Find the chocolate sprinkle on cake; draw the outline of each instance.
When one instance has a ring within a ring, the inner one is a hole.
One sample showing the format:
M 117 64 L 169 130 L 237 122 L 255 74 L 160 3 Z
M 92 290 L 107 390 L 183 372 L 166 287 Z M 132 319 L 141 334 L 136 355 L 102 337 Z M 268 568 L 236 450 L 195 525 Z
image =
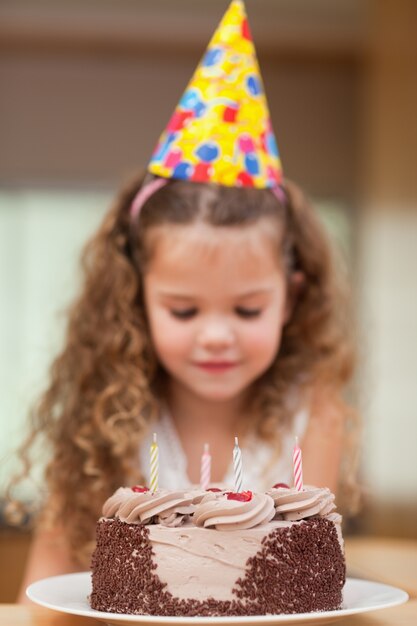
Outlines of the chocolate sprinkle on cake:
M 91 607 L 100 611 L 131 614 L 168 616 L 232 616 L 297 613 L 340 609 L 342 601 L 342 589 L 345 582 L 345 562 L 333 521 L 318 516 L 287 527 L 275 529 L 265 536 L 260 550 L 246 562 L 245 576 L 236 580 L 233 590 L 234 600 L 217 600 L 210 598 L 203 601 L 174 597 L 159 578 L 147 527 L 143 525 L 125 523 L 115 519 L 100 520 L 97 525 L 97 545 L 92 560 L 92 577 L 93 589 L 90 599 Z

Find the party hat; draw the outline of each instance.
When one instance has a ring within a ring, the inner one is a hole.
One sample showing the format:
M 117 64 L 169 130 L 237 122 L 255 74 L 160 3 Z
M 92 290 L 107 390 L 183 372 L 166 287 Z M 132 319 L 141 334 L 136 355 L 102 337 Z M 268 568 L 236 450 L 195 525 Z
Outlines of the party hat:
M 199 182 L 212 182 L 228 186 L 251 186 L 261 188 L 278 186 L 282 179 L 282 168 L 254 46 L 250 32 L 243 0 L 233 0 L 213 36 L 203 57 L 159 140 L 148 167 L 149 172 L 161 177 L 181 179 Z

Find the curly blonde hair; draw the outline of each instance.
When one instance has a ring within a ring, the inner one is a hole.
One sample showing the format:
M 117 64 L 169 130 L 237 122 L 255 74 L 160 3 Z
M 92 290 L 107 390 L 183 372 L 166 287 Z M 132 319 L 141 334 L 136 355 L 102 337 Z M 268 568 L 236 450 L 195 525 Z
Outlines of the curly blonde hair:
M 104 501 L 118 486 L 144 482 L 137 456 L 140 444 L 152 421 L 158 418 L 164 373 L 155 356 L 150 338 L 142 292 L 142 276 L 152 257 L 150 230 L 170 223 L 188 224 L 203 220 L 214 226 L 240 226 L 252 224 L 263 218 L 277 220 L 282 234 L 279 244 L 289 278 L 294 271 L 304 275 L 303 287 L 295 302 L 291 318 L 283 330 L 282 342 L 274 363 L 255 383 L 253 396 L 258 410 L 258 422 L 252 425 L 259 437 L 279 442 L 284 429 L 289 427 L 296 407 L 288 405 L 288 389 L 296 387 L 299 402 L 317 382 L 333 389 L 343 403 L 346 417 L 346 431 L 349 438 L 342 480 L 351 490 L 354 481 L 358 445 L 351 435 L 357 431 L 358 415 L 342 398 L 342 390 L 352 377 L 354 360 L 348 312 L 348 295 L 336 274 L 327 237 L 315 213 L 298 187 L 289 181 L 285 183 L 286 199 L 280 202 L 270 190 L 235 188 L 181 181 L 170 181 L 147 200 L 138 217 L 132 220 L 130 206 L 143 181 L 142 176 L 135 178 L 120 194 L 99 229 L 83 251 L 82 264 L 85 278 L 81 294 L 70 309 L 65 347 L 51 367 L 49 386 L 32 412 L 30 433 L 19 452 L 24 471 L 12 481 L 11 488 L 30 471 L 30 450 L 39 436 L 47 443 L 50 455 L 45 474 L 48 496 L 41 519 L 43 523 L 63 528 L 73 559 L 86 566 L 91 550 L 95 524 Z

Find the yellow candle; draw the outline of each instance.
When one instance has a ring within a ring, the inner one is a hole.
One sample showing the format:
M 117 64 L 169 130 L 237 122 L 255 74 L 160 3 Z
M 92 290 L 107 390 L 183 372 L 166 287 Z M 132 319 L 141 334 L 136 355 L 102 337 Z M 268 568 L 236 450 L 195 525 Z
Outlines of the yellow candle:
M 153 441 L 150 447 L 150 490 L 153 492 L 157 491 L 158 487 L 159 467 L 159 452 L 156 433 L 153 433 Z

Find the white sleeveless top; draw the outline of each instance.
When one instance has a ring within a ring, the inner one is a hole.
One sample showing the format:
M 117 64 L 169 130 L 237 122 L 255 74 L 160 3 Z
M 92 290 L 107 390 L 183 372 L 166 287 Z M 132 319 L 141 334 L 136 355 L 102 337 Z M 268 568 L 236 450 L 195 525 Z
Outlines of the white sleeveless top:
M 302 410 L 295 415 L 292 429 L 283 436 L 280 456 L 275 459 L 276 453 L 273 446 L 252 436 L 248 436 L 245 445 L 242 449 L 243 483 L 243 489 L 250 489 L 254 491 L 265 491 L 278 481 L 291 485 L 293 481 L 293 451 L 296 435 L 301 439 L 305 431 L 308 420 L 308 410 Z M 153 433 L 157 433 L 157 438 L 159 450 L 159 487 L 171 490 L 186 488 L 193 486 L 187 474 L 187 460 L 174 424 L 171 417 L 164 412 L 143 441 L 139 454 L 141 467 L 145 478 L 146 484 L 150 485 L 150 446 L 152 442 Z M 232 451 L 231 447 L 231 462 L 221 484 L 229 488 L 233 488 L 234 482 Z M 215 450 L 211 449 L 212 463 L 215 463 Z

